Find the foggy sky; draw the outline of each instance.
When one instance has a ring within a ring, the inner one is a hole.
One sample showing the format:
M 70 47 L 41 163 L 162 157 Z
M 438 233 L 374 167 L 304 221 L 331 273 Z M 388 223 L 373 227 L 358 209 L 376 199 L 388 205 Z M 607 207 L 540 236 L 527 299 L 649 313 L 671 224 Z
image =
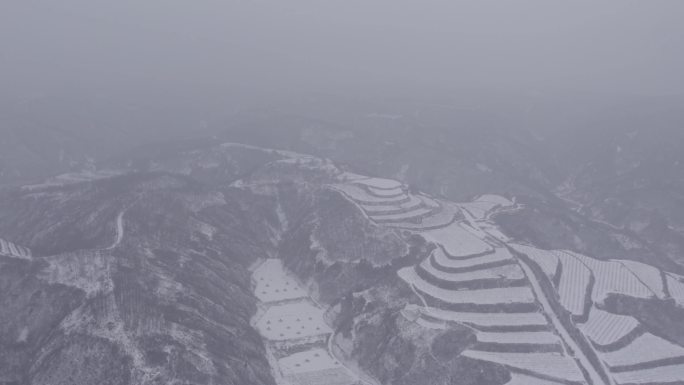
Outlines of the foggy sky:
M 684 88 L 684 22 L 684 1 L 591 1 L 321 0 L 268 0 L 246 1 L 216 0 L 0 0 L 0 91 L 4 96 L 52 93 L 67 89 L 116 90 L 142 86 L 169 90 L 246 88 L 264 93 L 349 87 L 358 91 L 395 85 L 426 87 L 479 87 L 487 89 L 524 90 L 569 89 L 584 92 L 614 92 L 632 94 L 680 94 Z

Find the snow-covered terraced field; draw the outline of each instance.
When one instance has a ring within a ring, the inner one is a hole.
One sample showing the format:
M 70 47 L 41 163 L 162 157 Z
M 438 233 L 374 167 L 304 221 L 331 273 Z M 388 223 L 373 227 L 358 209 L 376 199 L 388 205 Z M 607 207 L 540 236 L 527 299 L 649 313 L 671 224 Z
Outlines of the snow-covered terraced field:
M 633 371 L 615 373 L 612 375 L 618 385 L 681 385 L 684 381 L 684 364 L 676 364 L 672 365 L 667 365 L 658 367 Z
M 675 275 L 667 273 L 666 276 L 667 287 L 670 295 L 676 302 L 680 307 L 684 307 L 684 283 Z
M 464 282 L 484 280 L 524 280 L 525 276 L 521 268 L 516 264 L 509 264 L 486 269 L 472 271 L 464 273 L 453 273 L 445 272 L 434 267 L 430 259 L 424 260 L 417 268 L 420 275 L 420 269 L 438 280 L 453 282 Z
M 446 253 L 454 257 L 477 255 L 493 252 L 492 246 L 465 229 L 460 223 L 453 223 L 450 226 L 425 232 L 421 235 L 427 240 L 442 245 Z
M 361 187 L 356 185 L 344 184 L 339 184 L 332 187 L 344 194 L 357 204 L 366 206 L 375 205 L 382 205 L 401 204 L 409 201 L 410 199 L 408 195 L 402 195 L 395 197 L 380 197 L 369 194 L 368 191 Z
M 662 366 L 663 362 L 673 359 L 679 359 L 678 362 L 684 361 L 684 348 L 654 335 L 649 333 L 645 333 L 637 338 L 625 347 L 614 351 L 600 353 L 601 359 L 605 362 L 612 372 L 616 372 L 631 371 L 640 367 Z
M 515 260 L 508 250 L 501 248 L 494 249 L 494 253 L 466 259 L 456 259 L 450 258 L 443 253 L 440 247 L 433 251 L 430 257 L 431 264 L 435 269 L 450 273 L 462 273 L 502 266 L 510 264 L 516 264 Z
M 624 260 L 618 261 L 633 274 L 659 298 L 663 299 L 667 297 L 666 293 L 664 280 L 665 276 L 663 272 L 652 266 L 639 262 Z
M 499 344 L 525 344 L 532 345 L 536 344 L 543 345 L 560 345 L 560 338 L 555 334 L 548 331 L 541 331 L 537 332 L 477 332 L 477 342 Z
M 405 193 L 403 189 L 398 187 L 397 188 L 389 189 L 379 189 L 371 187 L 366 187 L 367 190 L 371 195 L 379 197 L 387 197 L 391 198 L 392 197 L 396 197 L 401 195 L 405 195 Z
M 486 289 L 468 290 L 451 290 L 443 289 L 427 282 L 418 276 L 413 267 L 407 267 L 398 271 L 399 276 L 408 283 L 413 285 L 419 291 L 431 297 L 447 303 L 458 304 L 493 305 L 510 304 L 534 304 L 535 300 L 534 296 L 529 287 L 517 287 Z
M 355 183 L 374 188 L 379 189 L 391 190 L 399 188 L 402 186 L 401 182 L 395 180 L 379 178 L 367 178 L 363 179 L 358 179 L 354 180 Z
M 514 205 L 514 203 L 508 199 L 504 197 L 498 195 L 490 194 L 485 194 L 475 199 L 474 202 L 481 203 L 489 203 L 493 205 L 492 207 L 497 206 L 506 207 Z
M 509 244 L 513 249 L 518 252 L 526 255 L 541 268 L 544 273 L 555 283 L 560 277 L 561 272 L 560 267 L 561 267 L 559 259 L 555 251 L 549 251 L 519 244 Z
M 443 228 L 451 225 L 461 218 L 459 211 L 450 206 L 446 206 L 439 210 L 435 210 L 431 215 L 421 219 L 418 223 L 410 222 L 400 222 L 391 224 L 392 227 L 413 231 L 424 233 L 425 232 Z
M 432 318 L 459 323 L 466 324 L 480 330 L 505 329 L 527 329 L 542 330 L 549 327 L 548 322 L 542 314 L 537 312 L 515 313 L 506 313 L 498 312 L 494 313 L 476 312 L 457 312 L 431 307 L 419 310 L 425 315 Z
M 334 186 L 358 205 L 369 218 L 382 225 L 418 232 L 428 241 L 437 245 L 429 257 L 418 264 L 400 269 L 397 275 L 409 284 L 421 301 L 421 305 L 407 305 L 402 313 L 409 320 L 427 329 L 448 329 L 456 323 L 476 330 L 477 344 L 462 354 L 467 357 L 501 364 L 514 373 L 509 385 L 562 384 L 638 384 L 659 385 L 669 383 L 684 384 L 684 371 L 675 372 L 684 365 L 684 348 L 647 333 L 635 318 L 613 314 L 599 308 L 609 295 L 618 294 L 636 298 L 673 298 L 684 308 L 684 278 L 638 262 L 616 260 L 602 261 L 568 251 L 541 249 L 511 242 L 489 218 L 495 213 L 517 207 L 515 203 L 500 196 L 486 195 L 466 204 L 429 201 L 427 197 L 408 194 L 399 183 L 382 180 L 367 183 L 358 177 L 350 184 Z M 565 314 L 561 307 L 569 312 L 574 322 L 562 321 Z M 517 252 L 511 255 L 505 244 Z
M 504 385 L 563 385 L 560 382 L 550 381 L 546 379 L 541 379 L 526 375 L 517 373 L 511 373 L 511 380 Z
M 7 241 L 3 239 L 0 239 L 0 255 L 3 255 L 9 257 L 24 259 L 32 259 L 32 252 L 27 248 L 17 245 L 12 242 Z
M 593 284 L 593 278 L 590 270 L 579 260 L 572 255 L 565 253 L 559 253 L 559 259 L 562 265 L 562 273 L 558 287 L 558 291 L 561 305 L 572 314 L 574 319 L 580 319 L 586 316 L 589 309 L 591 291 Z
M 617 261 L 602 261 L 579 254 L 575 253 L 569 253 L 583 263 L 591 272 L 594 278 L 594 284 L 592 292 L 592 300 L 596 303 L 602 303 L 609 294 L 621 294 L 636 298 L 649 298 L 657 296 L 628 269 L 621 263 Z
M 362 209 L 370 216 L 392 214 L 404 212 L 417 209 L 424 207 L 424 202 L 419 196 L 411 195 L 408 201 L 400 204 L 376 205 L 361 205 Z
M 635 318 L 627 316 L 613 314 L 593 307 L 590 312 L 588 320 L 586 323 L 579 325 L 580 329 L 585 335 L 597 348 L 601 349 L 617 343 L 621 340 L 635 331 L 639 327 L 639 323 Z
M 418 223 L 424 218 L 433 214 L 434 209 L 425 207 L 418 207 L 418 208 L 405 212 L 395 214 L 377 215 L 373 215 L 372 218 L 375 222 L 383 224 L 400 223 L 410 222 L 414 223 Z
M 306 291 L 301 288 L 297 282 L 286 273 L 281 260 L 269 259 L 256 269 L 253 274 L 253 280 L 255 284 L 254 292 L 258 299 L 265 303 L 275 302 L 289 300 L 306 297 L 307 295 Z
M 490 352 L 471 350 L 467 350 L 461 355 L 471 358 L 497 363 L 508 368 L 513 372 L 527 374 L 542 379 L 553 381 L 559 381 L 565 383 L 569 383 L 585 384 L 584 376 L 572 359 L 560 353 L 512 353 Z

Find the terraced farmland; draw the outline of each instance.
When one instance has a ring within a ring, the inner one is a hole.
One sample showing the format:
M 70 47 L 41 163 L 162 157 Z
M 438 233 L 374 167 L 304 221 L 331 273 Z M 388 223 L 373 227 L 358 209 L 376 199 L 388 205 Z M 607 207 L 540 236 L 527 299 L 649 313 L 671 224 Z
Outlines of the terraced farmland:
M 464 325 L 476 331 L 478 343 L 462 355 L 503 365 L 514 374 L 509 384 L 561 383 L 594 384 L 654 384 L 684 383 L 683 364 L 682 347 L 649 333 L 632 317 L 610 313 L 601 309 L 605 300 L 615 294 L 643 299 L 672 299 L 684 307 L 684 279 L 642 263 L 622 260 L 600 261 L 584 255 L 562 250 L 542 250 L 532 246 L 513 243 L 488 219 L 498 211 L 515 209 L 515 203 L 501 197 L 485 195 L 466 205 L 440 201 L 431 205 L 425 204 L 421 196 L 410 195 L 398 182 L 358 179 L 352 183 L 333 186 L 357 205 L 376 224 L 414 231 L 436 246 L 428 258 L 416 265 L 398 270 L 399 277 L 409 284 L 420 300 L 420 305 L 408 305 L 404 314 L 425 328 L 444 329 L 453 324 Z M 650 350 L 661 352 L 651 355 L 637 353 Z
M 13 258 L 28 259 L 32 259 L 32 254 L 31 250 L 27 248 L 2 239 L 0 239 L 0 256 L 4 256 Z
M 266 343 L 274 377 L 279 385 L 356 385 L 362 383 L 358 378 L 332 355 L 327 347 L 333 331 L 324 321 L 324 311 L 309 297 L 307 292 L 284 268 L 281 261 L 277 259 L 268 259 L 253 270 L 252 281 L 254 292 L 260 301 L 258 314 L 254 317 L 252 324 L 260 333 Z
M 502 364 L 513 374 L 509 385 L 528 384 L 603 384 L 628 385 L 684 384 L 684 347 L 649 333 L 634 317 L 610 313 L 602 308 L 606 299 L 615 294 L 641 299 L 672 299 L 684 307 L 684 278 L 638 262 L 617 260 L 601 261 L 576 253 L 560 250 L 542 250 L 532 246 L 513 243 L 489 219 L 499 211 L 515 209 L 515 204 L 507 199 L 491 195 L 483 196 L 470 203 L 462 204 L 440 201 L 428 206 L 421 195 L 411 195 L 398 183 L 357 178 L 352 182 L 333 186 L 357 205 L 371 220 L 380 225 L 414 231 L 436 246 L 430 256 L 416 265 L 399 269 L 398 274 L 410 287 L 419 299 L 419 304 L 407 305 L 402 315 L 427 329 L 447 329 L 456 324 L 471 328 L 477 334 L 477 344 L 462 353 L 466 357 Z

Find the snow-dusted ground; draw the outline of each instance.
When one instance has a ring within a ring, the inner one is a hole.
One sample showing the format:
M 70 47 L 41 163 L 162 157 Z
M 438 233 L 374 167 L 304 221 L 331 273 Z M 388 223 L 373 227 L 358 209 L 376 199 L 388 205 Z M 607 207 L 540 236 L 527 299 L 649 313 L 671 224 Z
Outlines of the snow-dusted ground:
M 0 255 L 3 255 L 9 257 L 23 259 L 32 259 L 32 253 L 30 249 L 17 245 L 12 242 L 7 241 L 3 239 L 0 239 Z
M 652 266 L 642 263 L 633 261 L 621 260 L 620 263 L 628 269 L 645 285 L 659 298 L 664 299 L 666 296 L 663 278 L 663 275 L 660 270 Z
M 635 318 L 627 316 L 613 314 L 593 307 L 590 312 L 588 320 L 586 323 L 579 325 L 580 330 L 585 334 L 587 338 L 595 344 L 601 346 L 606 346 L 615 343 L 627 335 L 639 326 L 639 322 Z
M 590 270 L 580 261 L 572 255 L 565 253 L 560 253 L 559 257 L 563 270 L 558 289 L 561 305 L 570 312 L 574 317 L 582 317 L 586 310 L 587 296 L 590 295 L 589 291 L 592 278 Z
M 259 300 L 265 303 L 282 301 L 307 297 L 306 291 L 291 277 L 286 273 L 280 260 L 273 259 L 269 259 L 256 269 L 253 274 L 253 280 L 256 285 L 254 290 L 255 294 Z
M 358 179 L 353 182 L 378 189 L 384 189 L 389 190 L 401 188 L 402 185 L 401 182 L 395 180 L 379 178 L 368 178 L 364 179 Z
M 446 321 L 453 321 L 459 323 L 463 323 L 479 327 L 487 328 L 492 327 L 519 326 L 535 326 L 540 327 L 549 325 L 542 313 L 535 312 L 523 313 L 491 313 L 469 312 L 457 312 L 435 308 L 426 308 L 421 311 L 430 316 L 436 318 Z
M 453 282 L 463 282 L 486 279 L 501 279 L 503 278 L 511 280 L 523 279 L 525 277 L 520 267 L 516 264 L 512 264 L 462 273 L 451 273 L 442 271 L 435 268 L 428 258 L 419 264 L 427 273 L 441 280 L 445 280 Z
M 506 249 L 500 248 L 495 249 L 494 253 L 466 259 L 454 259 L 447 257 L 438 247 L 432 254 L 435 263 L 436 263 L 435 267 L 454 272 L 461 270 L 462 272 L 488 268 L 494 265 L 511 264 L 515 263 L 515 262 L 511 254 Z
M 684 283 L 676 276 L 672 274 L 667 274 L 666 277 L 667 281 L 667 285 L 670 295 L 676 302 L 680 307 L 684 307 Z
M 289 375 L 299 373 L 338 368 L 341 366 L 339 362 L 330 356 L 326 350 L 321 348 L 315 348 L 287 356 L 279 360 L 278 363 L 284 375 Z
M 548 344 L 546 345 L 560 344 L 561 342 L 558 336 L 552 332 L 544 331 L 540 331 L 538 332 L 477 332 L 477 338 L 478 342 L 488 343 L 511 344 Z
M 355 185 L 345 184 L 332 185 L 333 188 L 343 193 L 356 203 L 362 205 L 388 205 L 404 203 L 410 199 L 407 194 L 395 197 L 380 197 L 371 195 L 361 187 Z
M 454 223 L 449 226 L 439 229 L 424 232 L 422 235 L 427 240 L 443 246 L 445 250 L 449 255 L 457 257 L 462 256 L 476 255 L 492 251 L 493 248 L 487 243 L 473 235 L 473 234 L 462 227 L 460 223 Z
M 325 311 L 310 298 L 307 292 L 285 269 L 281 260 L 269 259 L 253 268 L 252 283 L 256 295 L 260 300 L 260 311 L 251 322 L 265 340 L 275 378 L 278 385 L 354 385 L 360 383 L 357 375 L 336 359 L 330 347 L 330 343 L 333 330 L 325 323 L 324 316 Z
M 466 350 L 462 355 L 470 358 L 483 360 L 500 364 L 509 368 L 513 371 L 523 371 L 536 374 L 544 377 L 549 380 L 583 382 L 585 377 L 575 364 L 573 360 L 569 360 L 566 356 L 558 353 L 512 353 L 490 352 L 471 350 Z
M 575 253 L 570 253 L 590 269 L 595 281 L 592 293 L 592 300 L 596 303 L 602 303 L 609 294 L 621 294 L 637 298 L 649 298 L 657 296 L 628 269 L 622 263 L 615 261 L 602 261 L 579 254 Z
M 107 249 L 111 250 L 119 246 L 123 239 L 124 233 L 124 222 L 123 218 L 125 213 L 125 211 L 121 211 L 118 215 L 116 219 L 116 230 L 115 239 L 113 243 Z
M 614 373 L 613 376 L 619 385 L 634 385 L 638 384 L 651 385 L 663 385 L 670 384 L 675 385 L 682 384 L 682 378 L 684 378 L 684 364 L 677 364 L 633 371 Z
M 420 208 L 424 204 L 422 200 L 417 196 L 411 194 L 408 201 L 400 204 L 376 205 L 361 205 L 363 210 L 370 216 L 382 215 L 392 213 L 399 211 L 405 211 L 412 210 Z
M 520 303 L 526 304 L 535 303 L 534 295 L 528 287 L 517 287 L 488 289 L 466 290 L 451 290 L 443 289 L 425 281 L 417 275 L 413 267 L 407 267 L 398 271 L 399 276 L 405 281 L 411 284 L 418 290 L 432 297 L 448 303 L 459 304 L 494 305 Z
M 516 244 L 509 244 L 513 249 L 518 252 L 526 255 L 536 263 L 549 278 L 553 280 L 558 272 L 559 264 L 559 259 L 556 253 L 552 251 L 543 250 L 524 245 Z
M 375 221 L 379 223 L 393 223 L 409 221 L 413 220 L 415 218 L 422 217 L 428 215 L 432 212 L 432 209 L 420 207 L 413 210 L 402 213 L 395 214 L 379 215 L 373 215 L 372 218 Z
M 312 337 L 330 334 L 332 331 L 323 318 L 324 312 L 308 300 L 304 299 L 299 301 L 270 306 L 256 323 L 256 326 L 262 336 L 271 341 L 279 341 Z
M 398 270 L 399 277 L 408 283 L 423 305 L 407 305 L 402 312 L 406 319 L 428 329 L 448 329 L 453 321 L 476 331 L 482 350 L 477 345 L 462 355 L 505 365 L 514 373 L 510 385 L 528 384 L 583 383 L 621 385 L 627 381 L 660 385 L 674 379 L 684 384 L 684 370 L 677 375 L 674 368 L 683 370 L 684 348 L 650 335 L 643 335 L 624 348 L 607 353 L 600 353 L 598 362 L 579 346 L 593 346 L 614 349 L 643 330 L 635 318 L 609 313 L 599 308 L 606 297 L 614 293 L 637 298 L 667 298 L 669 294 L 679 305 L 684 307 L 684 278 L 638 262 L 617 260 L 601 261 L 582 255 L 560 250 L 542 250 L 529 246 L 510 243 L 510 238 L 501 232 L 491 219 L 496 213 L 521 207 L 513 201 L 494 195 L 484 195 L 469 203 L 459 204 L 441 201 L 432 206 L 435 210 L 429 214 L 416 208 L 429 206 L 416 204 L 416 197 L 405 193 L 397 196 L 400 183 L 381 182 L 388 197 L 381 202 L 368 185 L 361 188 L 335 186 L 359 206 L 370 219 L 375 219 L 383 213 L 390 219 L 423 217 L 402 223 L 377 223 L 418 233 L 428 241 L 438 246 L 429 257 L 418 265 Z M 510 346 L 553 345 L 563 348 L 558 353 L 511 353 Z M 646 363 L 662 367 L 628 372 L 629 366 Z M 570 312 L 576 325 L 562 321 L 564 310 L 556 314 L 560 307 Z M 661 355 L 638 355 L 639 350 L 661 350 Z M 509 254 L 505 244 L 527 257 Z M 494 286 L 498 279 L 502 286 L 494 288 L 468 289 Z M 556 289 L 557 293 L 548 297 L 548 289 Z M 610 372 L 609 365 L 618 369 L 620 373 Z M 511 307 L 512 304 L 536 306 Z M 507 309 L 497 313 L 491 309 Z M 518 308 L 523 312 L 510 312 Z
M 562 383 L 548 380 L 544 379 L 541 379 L 522 374 L 516 373 L 511 373 L 511 380 L 504 385 L 562 385 Z
M 665 360 L 672 358 L 684 358 L 684 348 L 654 335 L 649 333 L 645 333 L 637 338 L 625 347 L 617 350 L 600 354 L 601 359 L 606 363 L 611 370 L 624 366 L 629 366 L 656 361 Z
M 405 194 L 405 193 L 400 187 L 389 189 L 380 189 L 371 187 L 367 187 L 371 195 L 382 197 L 392 197 Z

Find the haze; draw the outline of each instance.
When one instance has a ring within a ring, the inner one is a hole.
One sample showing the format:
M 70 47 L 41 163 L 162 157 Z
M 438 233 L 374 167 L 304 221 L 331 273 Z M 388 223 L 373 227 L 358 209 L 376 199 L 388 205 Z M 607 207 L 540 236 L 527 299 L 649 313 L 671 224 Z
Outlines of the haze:
M 80 90 L 114 93 L 146 89 L 174 94 L 245 91 L 261 96 L 313 91 L 357 93 L 401 88 L 480 89 L 519 92 L 546 92 L 565 89 L 576 92 L 645 95 L 679 94 L 683 88 L 684 30 L 681 21 L 684 5 L 681 1 L 498 1 L 310 1 L 152 0 L 148 1 L 36 0 L 3 0 L 0 6 L 0 92 L 6 97 L 45 95 Z

